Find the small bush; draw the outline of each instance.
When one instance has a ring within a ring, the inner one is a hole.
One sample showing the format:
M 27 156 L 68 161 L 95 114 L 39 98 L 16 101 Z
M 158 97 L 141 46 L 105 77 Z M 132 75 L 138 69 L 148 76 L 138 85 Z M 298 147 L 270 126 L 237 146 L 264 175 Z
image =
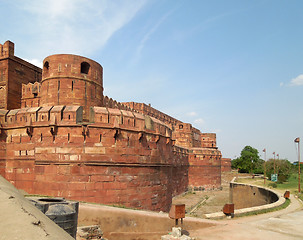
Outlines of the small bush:
M 273 182 L 274 183 L 269 183 L 268 186 L 270 187 L 277 188 L 277 184 Z

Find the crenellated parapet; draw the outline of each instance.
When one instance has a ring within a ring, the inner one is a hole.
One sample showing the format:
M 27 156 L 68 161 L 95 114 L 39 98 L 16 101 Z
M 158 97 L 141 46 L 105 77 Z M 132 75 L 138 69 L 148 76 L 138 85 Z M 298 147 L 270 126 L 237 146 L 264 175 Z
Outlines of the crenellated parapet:
M 109 108 L 116 108 L 122 110 L 134 111 L 134 110 L 126 105 L 124 105 L 124 104 L 117 101 L 113 99 L 108 97 L 109 96 L 104 96 L 103 102 L 103 106 Z
M 41 86 L 40 82 L 36 82 L 34 83 L 22 84 L 22 91 L 21 104 L 21 108 L 32 107 L 36 107 L 40 106 L 40 98 Z
M 16 185 L 22 184 L 22 188 L 31 193 L 53 195 L 75 199 L 108 204 L 121 204 L 126 206 L 147 209 L 167 211 L 171 201 L 171 197 L 185 191 L 188 181 L 188 150 L 174 145 L 170 128 L 162 122 L 154 118 L 139 113 L 123 110 L 101 107 L 92 107 L 90 111 L 90 122 L 83 121 L 83 108 L 79 106 L 70 106 L 58 105 L 50 106 L 0 111 L 1 135 L 6 136 L 7 148 L 6 168 L 5 177 Z
M 6 41 L 3 45 L 1 43 L 0 46 L 0 59 L 2 58 L 6 58 L 14 56 L 14 43 L 10 41 Z
M 156 109 L 152 107 L 150 106 L 152 105 L 147 105 L 143 103 L 129 102 L 122 102 L 123 105 L 127 106 L 132 109 L 145 115 L 147 115 L 156 118 L 170 126 L 177 125 L 175 124 L 180 123 L 182 122 L 178 120 Z
M 216 143 L 216 134 L 214 133 L 201 133 L 201 146 L 207 148 L 217 148 Z

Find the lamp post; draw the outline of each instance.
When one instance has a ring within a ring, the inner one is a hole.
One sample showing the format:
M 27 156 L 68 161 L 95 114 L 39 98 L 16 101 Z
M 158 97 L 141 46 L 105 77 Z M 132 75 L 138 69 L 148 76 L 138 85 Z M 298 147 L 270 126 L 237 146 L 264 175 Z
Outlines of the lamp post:
M 301 192 L 300 189 L 300 138 L 298 137 L 293 141 L 296 143 L 298 143 L 298 190 L 299 194 Z
M 266 183 L 266 149 L 265 148 L 263 149 L 264 155 L 264 186 Z
M 276 172 L 276 165 L 275 167 L 276 163 L 275 156 L 275 152 L 273 152 L 274 158 L 274 175 Z

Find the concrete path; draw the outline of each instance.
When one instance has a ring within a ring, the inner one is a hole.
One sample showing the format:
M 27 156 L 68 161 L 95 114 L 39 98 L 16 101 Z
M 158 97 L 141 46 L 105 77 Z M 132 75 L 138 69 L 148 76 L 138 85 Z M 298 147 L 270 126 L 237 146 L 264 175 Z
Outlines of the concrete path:
M 264 214 L 221 221 L 219 221 L 225 225 L 211 227 L 206 229 L 190 232 L 190 236 L 195 237 L 199 240 L 225 239 L 240 240 L 248 240 L 252 239 L 256 240 L 261 239 L 273 239 L 277 240 L 292 239 L 303 239 L 303 210 L 301 201 L 291 196 L 291 204 L 287 208 L 280 211 Z

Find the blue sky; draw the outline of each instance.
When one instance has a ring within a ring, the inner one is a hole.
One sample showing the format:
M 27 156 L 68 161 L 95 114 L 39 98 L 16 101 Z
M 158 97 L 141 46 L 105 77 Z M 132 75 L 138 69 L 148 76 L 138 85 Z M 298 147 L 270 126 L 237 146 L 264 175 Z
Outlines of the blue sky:
M 294 141 L 295 137 L 303 137 L 303 92 L 303 1 L 299 0 L 182 0 L 47 0 L 0 0 L 0 43 L 10 40 L 15 43 L 15 55 L 39 65 L 47 55 L 59 53 L 68 53 L 82 55 L 99 62 L 104 68 L 104 94 L 119 101 L 132 101 L 150 103 L 153 107 L 185 122 L 191 123 L 203 132 L 216 132 L 218 145 L 224 157 L 234 157 L 239 155 L 244 146 L 249 145 L 258 149 L 262 158 L 262 149 L 267 148 L 267 158 L 273 157 L 273 152 L 279 153 L 280 158 L 287 158 L 291 161 L 296 161 L 297 155 Z

